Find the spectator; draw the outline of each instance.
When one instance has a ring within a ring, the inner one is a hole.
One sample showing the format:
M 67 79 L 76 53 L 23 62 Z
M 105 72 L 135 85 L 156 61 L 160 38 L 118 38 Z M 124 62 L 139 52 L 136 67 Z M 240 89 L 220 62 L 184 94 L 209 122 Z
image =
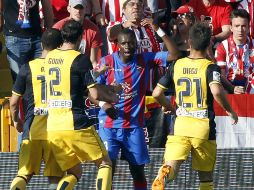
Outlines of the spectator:
M 143 10 L 143 6 L 144 6 L 143 0 L 127 0 L 123 5 L 123 18 L 116 22 L 112 22 L 109 24 L 108 31 L 108 37 L 110 42 L 109 47 L 109 51 L 110 53 L 115 52 L 118 50 L 117 43 L 116 39 L 119 32 L 125 28 L 128 28 L 134 31 L 135 33 L 138 44 L 137 53 L 146 52 L 156 52 L 161 51 L 161 48 L 159 43 L 155 35 L 155 31 L 148 25 L 147 26 L 143 26 L 140 24 L 141 20 L 145 18 Z
M 232 35 L 221 43 L 217 48 L 215 58 L 216 56 L 217 63 L 221 68 L 222 76 L 227 79 L 228 86 L 231 86 L 231 93 L 235 93 L 237 94 L 241 93 L 245 93 L 244 89 L 247 83 L 248 76 L 252 74 L 254 70 L 254 40 L 248 37 L 248 35 L 250 28 L 249 24 L 250 20 L 250 15 L 246 10 L 242 9 L 237 9 L 232 11 L 231 18 L 231 27 Z
M 197 19 L 208 24 L 211 28 L 212 32 L 212 40 L 215 45 L 217 43 L 215 42 L 220 42 L 224 40 L 229 37 L 230 33 L 230 14 L 232 9 L 231 6 L 222 0 L 190 0 L 189 4 L 188 2 L 187 4 L 193 7 L 195 15 L 196 15 Z
M 54 18 L 54 23 L 55 23 L 69 16 L 69 14 L 67 10 L 68 2 L 68 0 L 51 0 L 52 8 L 53 8 Z
M 207 25 L 198 23 L 193 26 L 190 31 L 189 38 L 191 47 L 189 56 L 178 60 L 174 63 L 170 65 L 167 74 L 161 78 L 153 93 L 154 98 L 162 105 L 164 110 L 172 113 L 176 113 L 176 118 L 173 131 L 168 137 L 166 148 L 164 155 L 164 163 L 160 168 L 157 176 L 152 185 L 152 190 L 164 190 L 166 184 L 175 178 L 181 165 L 188 157 L 191 152 L 192 156 L 192 167 L 197 170 L 200 182 L 199 190 L 213 190 L 213 174 L 216 158 L 216 136 L 213 105 L 213 99 L 215 99 L 231 118 L 232 124 L 236 124 L 238 120 L 236 113 L 232 109 L 226 98 L 220 79 L 220 69 L 217 65 L 206 59 L 206 50 L 210 44 L 211 31 Z M 165 90 L 173 86 L 176 96 L 177 111 L 175 111 L 171 104 L 166 98 L 164 94 Z
M 19 1 L 17 0 L 0 0 L 0 10 L 3 11 L 0 15 L 1 19 L 0 24 L 0 30 L 3 26 L 3 33 L 4 31 L 7 53 L 7 58 L 9 62 L 13 81 L 15 81 L 20 68 L 24 64 L 28 63 L 32 59 L 40 57 L 42 49 L 41 48 L 41 41 L 42 29 L 40 25 L 39 6 L 39 1 L 35 0 L 28 1 L 26 0 Z M 41 0 L 42 6 L 43 11 L 45 16 L 45 22 L 46 28 L 52 27 L 53 21 L 53 13 L 51 5 L 50 0 Z M 29 14 L 25 14 L 23 10 L 24 6 L 29 10 Z M 4 27 L 2 21 L 4 15 Z M 22 23 L 17 25 L 17 21 Z M 30 25 L 24 25 L 28 23 Z
M 102 41 L 98 27 L 89 20 L 85 18 L 84 19 L 85 11 L 85 7 L 87 3 L 87 0 L 69 0 L 69 4 L 67 8 L 68 11 L 70 15 L 67 17 L 56 23 L 53 27 L 59 29 L 61 29 L 65 22 L 70 19 L 73 19 L 83 24 L 83 33 L 81 42 L 80 47 L 80 52 L 88 56 L 94 67 L 97 65 L 98 57 L 98 51 L 101 45 L 102 45 Z
M 180 7 L 174 12 L 172 12 L 171 16 L 175 19 L 173 22 L 172 31 L 173 29 L 173 35 L 172 40 L 173 38 L 177 46 L 183 57 L 188 56 L 190 51 L 190 46 L 188 41 L 189 37 L 189 31 L 191 27 L 195 22 L 196 21 L 195 16 L 193 10 L 193 8 L 187 5 L 184 5 Z
M 107 0 L 92 0 L 94 16 L 96 20 L 97 24 L 101 25 L 100 30 L 103 37 L 103 48 L 102 55 L 104 55 L 104 56 L 108 54 L 108 46 L 106 46 L 107 42 L 106 25 L 110 22 L 121 21 L 123 14 L 122 10 L 123 4 L 128 0 L 117 0 L 113 1 L 116 3 L 109 3 L 109 1 Z M 144 1 L 144 6 L 142 7 L 142 11 L 146 13 L 148 15 L 150 15 L 150 11 L 147 12 L 147 7 L 146 0 L 141 0 Z M 113 52 L 109 50 L 109 54 Z

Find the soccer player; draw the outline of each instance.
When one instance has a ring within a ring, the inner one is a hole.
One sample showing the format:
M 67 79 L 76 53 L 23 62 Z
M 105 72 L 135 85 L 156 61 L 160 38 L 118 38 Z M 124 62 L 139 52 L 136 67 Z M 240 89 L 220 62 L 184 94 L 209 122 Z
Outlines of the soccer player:
M 161 51 L 156 53 L 148 52 L 140 54 L 135 54 L 137 47 L 137 42 L 134 31 L 129 29 L 125 29 L 120 32 L 118 36 L 118 41 L 119 51 L 102 58 L 99 65 L 107 64 L 110 68 L 107 72 L 97 78 L 98 83 L 103 84 L 112 85 L 121 84 L 123 91 L 120 95 L 120 100 L 114 106 L 118 110 L 119 116 L 117 119 L 111 117 L 107 114 L 106 110 L 114 105 L 112 105 L 107 102 L 99 102 L 101 109 L 98 116 L 99 120 L 99 134 L 103 141 L 108 151 L 113 164 L 113 172 L 116 164 L 120 148 L 125 158 L 128 161 L 131 174 L 133 178 L 135 190 L 143 190 L 147 189 L 147 184 L 144 171 L 144 165 L 149 163 L 149 157 L 143 129 L 144 123 L 145 93 L 149 82 L 149 71 L 152 67 L 159 66 L 167 67 L 167 61 L 177 59 L 178 53 L 177 49 L 166 34 L 155 24 L 150 20 L 145 20 L 151 22 L 142 24 L 149 24 L 162 38 L 169 52 L 165 52 Z
M 210 44 L 211 32 L 210 28 L 206 25 L 198 23 L 191 28 L 189 35 L 190 47 L 191 48 L 189 56 L 178 60 L 170 66 L 169 70 L 166 75 L 162 77 L 153 92 L 153 97 L 162 105 L 164 110 L 170 112 L 174 112 L 172 106 L 165 97 L 164 91 L 174 85 L 177 106 L 176 113 L 176 118 L 173 131 L 168 137 L 164 158 L 164 163 L 160 168 L 157 176 L 152 185 L 152 190 L 163 190 L 165 186 L 164 181 L 167 182 L 174 179 L 180 166 L 187 158 L 191 151 L 192 157 L 192 168 L 198 171 L 200 182 L 199 190 L 213 190 L 213 178 L 212 178 L 216 157 L 215 124 L 214 118 L 215 116 L 213 108 L 213 99 L 215 99 L 221 107 L 223 107 L 232 120 L 232 124 L 236 124 L 239 118 L 232 109 L 225 96 L 224 90 L 221 84 L 220 77 L 220 69 L 217 65 L 206 59 L 206 50 Z
M 47 29 L 42 36 L 42 47 L 43 49 L 41 57 L 27 63 L 22 66 L 17 77 L 17 79 L 13 87 L 12 96 L 10 99 L 10 109 L 14 126 L 19 132 L 23 132 L 22 141 L 19 157 L 19 167 L 18 174 L 12 181 L 10 189 L 13 190 L 25 190 L 27 184 L 34 174 L 39 174 L 40 165 L 42 160 L 44 161 L 45 165 L 44 175 L 49 177 L 50 184 L 49 189 L 56 189 L 56 184 L 63 174 L 62 171 L 52 156 L 52 154 L 47 139 L 46 124 L 47 120 L 46 97 L 46 87 L 44 71 L 44 60 L 48 52 L 60 46 L 62 42 L 62 39 L 60 31 L 56 29 Z M 25 108 L 25 120 L 23 124 L 19 117 L 19 102 L 22 96 Z
M 47 84 L 48 117 L 47 124 L 48 138 L 51 144 L 53 153 L 58 163 L 62 170 L 68 173 L 59 181 L 57 189 L 66 190 L 73 189 L 75 185 L 82 175 L 82 161 L 94 161 L 99 168 L 96 185 L 98 190 L 111 190 L 111 181 L 112 175 L 111 162 L 104 146 L 93 126 L 93 122 L 89 120 L 85 112 L 85 102 L 83 97 L 85 90 L 89 91 L 91 97 L 100 100 L 114 102 L 118 102 L 118 88 L 114 86 L 107 86 L 96 84 L 92 75 L 92 64 L 88 57 L 75 50 L 79 47 L 83 30 L 81 23 L 74 20 L 67 20 L 63 26 L 61 32 L 63 39 L 63 45 L 58 49 L 51 51 L 47 56 L 45 62 L 45 73 Z

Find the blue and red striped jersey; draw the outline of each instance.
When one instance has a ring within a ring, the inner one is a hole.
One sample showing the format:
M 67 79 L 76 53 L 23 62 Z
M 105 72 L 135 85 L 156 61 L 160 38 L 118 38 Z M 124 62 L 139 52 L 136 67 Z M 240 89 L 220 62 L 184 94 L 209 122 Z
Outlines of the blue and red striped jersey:
M 145 97 L 146 90 L 149 82 L 149 70 L 153 67 L 157 65 L 165 67 L 167 66 L 167 61 L 168 52 L 158 52 L 156 53 L 148 52 L 140 54 L 135 54 L 133 60 L 128 63 L 123 63 L 119 56 L 119 51 L 112 54 L 102 58 L 99 63 L 99 67 L 104 64 L 105 64 L 111 67 L 107 72 L 97 78 L 97 82 L 101 84 L 113 85 L 116 84 L 121 84 L 123 90 L 120 96 L 119 102 L 115 104 L 119 111 L 119 115 L 118 119 L 114 120 L 107 116 L 103 109 L 100 110 L 98 118 L 100 127 L 113 128 L 127 128 L 144 127 L 144 119 Z

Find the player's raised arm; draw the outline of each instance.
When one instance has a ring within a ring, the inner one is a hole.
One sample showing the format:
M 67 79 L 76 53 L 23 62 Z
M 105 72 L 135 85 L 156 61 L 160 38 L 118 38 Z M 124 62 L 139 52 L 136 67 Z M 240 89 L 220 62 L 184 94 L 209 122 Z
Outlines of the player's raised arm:
M 141 23 L 142 26 L 149 25 L 150 25 L 153 29 L 163 41 L 166 47 L 169 52 L 167 60 L 168 61 L 176 60 L 180 55 L 180 51 L 179 53 L 178 49 L 174 43 L 166 33 L 155 23 L 153 19 L 149 18 L 146 18 L 142 20 Z

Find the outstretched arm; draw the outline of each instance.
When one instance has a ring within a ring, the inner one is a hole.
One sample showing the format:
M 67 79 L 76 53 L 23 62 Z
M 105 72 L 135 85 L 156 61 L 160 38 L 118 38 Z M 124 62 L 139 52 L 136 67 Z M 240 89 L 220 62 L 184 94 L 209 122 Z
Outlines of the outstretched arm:
M 180 51 L 179 53 L 178 49 L 174 43 L 166 33 L 155 23 L 154 24 L 154 20 L 150 18 L 146 18 L 142 20 L 141 23 L 142 26 L 149 25 L 151 26 L 156 33 L 160 36 L 164 43 L 166 47 L 169 52 L 167 59 L 167 61 L 172 61 L 178 59 L 180 55 Z
M 238 121 L 238 117 L 237 115 L 231 107 L 226 97 L 223 87 L 218 83 L 211 83 L 210 86 L 211 92 L 213 96 L 216 101 L 226 112 L 230 117 L 232 121 L 232 124 L 236 124 Z

